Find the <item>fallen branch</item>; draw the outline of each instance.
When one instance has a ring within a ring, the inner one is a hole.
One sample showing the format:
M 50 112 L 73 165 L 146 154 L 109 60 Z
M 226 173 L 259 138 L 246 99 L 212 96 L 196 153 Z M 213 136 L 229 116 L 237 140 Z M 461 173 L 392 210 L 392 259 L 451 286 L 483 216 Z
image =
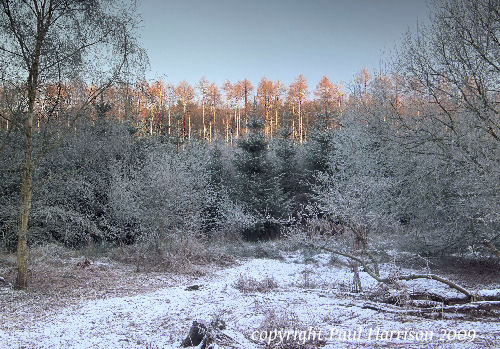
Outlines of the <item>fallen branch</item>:
M 359 262 L 363 267 L 365 272 L 373 278 L 379 282 L 384 284 L 393 285 L 399 289 L 401 288 L 398 283 L 398 281 L 408 281 L 420 279 L 425 279 L 434 280 L 444 284 L 466 296 L 469 301 L 476 301 L 479 297 L 474 296 L 474 295 L 463 287 L 451 281 L 437 275 L 431 274 L 414 274 L 398 276 L 391 277 L 385 278 L 380 277 L 375 270 L 371 269 L 363 259 L 354 255 L 325 247 L 319 247 L 328 252 L 340 255 L 355 261 Z M 313 248 L 318 246 L 311 245 L 309 246 Z
M 428 279 L 437 281 L 446 285 L 450 287 L 467 296 L 469 299 L 474 300 L 475 296 L 464 288 L 457 284 L 451 281 L 434 274 L 410 274 L 412 275 L 407 275 L 395 277 L 396 280 L 401 281 L 408 281 L 420 279 Z M 382 279 L 382 282 L 387 283 L 391 282 L 391 278 Z
M 461 313 L 473 311 L 493 311 L 500 310 L 500 301 L 482 301 L 480 302 L 473 302 L 465 304 L 455 305 L 449 306 L 428 308 L 422 309 L 407 309 L 395 308 L 367 303 L 361 308 L 387 313 L 401 314 L 412 315 L 420 315 L 434 313 Z
M 414 301 L 428 301 L 437 302 L 441 303 L 445 305 L 462 304 L 466 303 L 470 300 L 466 296 L 448 297 L 438 294 L 431 292 L 414 292 L 407 295 L 407 299 Z M 383 299 L 382 302 L 389 304 L 398 305 L 402 303 L 401 296 L 391 296 Z

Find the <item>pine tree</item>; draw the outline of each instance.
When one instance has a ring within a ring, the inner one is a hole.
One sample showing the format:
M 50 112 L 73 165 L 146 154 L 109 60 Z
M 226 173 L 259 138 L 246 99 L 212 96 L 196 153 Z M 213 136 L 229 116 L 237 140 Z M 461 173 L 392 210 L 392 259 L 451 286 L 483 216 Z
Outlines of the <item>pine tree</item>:
M 301 173 L 296 158 L 296 151 L 295 146 L 291 137 L 291 131 L 287 129 L 282 129 L 279 134 L 280 136 L 274 144 L 274 146 L 278 171 L 280 177 L 280 181 L 283 192 L 287 199 L 291 200 L 296 195 L 302 192 L 301 180 Z
M 311 133 L 310 139 L 307 146 L 307 156 L 306 161 L 308 170 L 312 172 L 314 176 L 315 175 L 320 173 L 331 174 L 332 169 L 330 165 L 330 158 L 331 154 L 334 149 L 333 138 L 331 132 L 327 130 L 323 131 L 318 130 Z
M 223 199 L 223 170 L 222 155 L 221 151 L 216 144 L 210 155 L 210 161 L 208 165 L 208 182 L 205 188 L 205 194 L 206 198 L 203 210 L 204 224 L 204 232 L 209 235 L 219 229 L 219 224 L 222 220 L 222 216 L 221 207 Z
M 267 140 L 262 131 L 264 127 L 263 122 L 255 117 L 252 117 L 247 125 L 249 132 L 246 138 L 239 141 L 238 145 L 241 150 L 237 157 L 235 165 L 238 179 L 236 186 L 236 190 L 237 200 L 243 204 L 249 212 L 256 216 L 259 222 L 255 226 L 244 233 L 245 237 L 251 240 L 257 240 L 274 237 L 278 235 L 279 229 L 277 221 L 285 217 L 289 211 L 288 203 L 282 189 L 279 177 L 268 156 L 268 145 Z

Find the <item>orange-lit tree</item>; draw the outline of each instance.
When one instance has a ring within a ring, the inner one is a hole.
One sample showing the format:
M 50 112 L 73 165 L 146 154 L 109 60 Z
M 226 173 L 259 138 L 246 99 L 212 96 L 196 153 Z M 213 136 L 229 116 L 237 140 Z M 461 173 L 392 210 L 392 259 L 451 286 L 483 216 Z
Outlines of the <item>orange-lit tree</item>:
M 186 80 L 182 81 L 176 86 L 175 90 L 176 96 L 177 94 L 178 101 L 182 106 L 182 140 L 185 140 L 186 136 L 186 131 L 189 139 L 191 138 L 191 114 L 189 113 L 187 108 L 189 103 L 194 99 L 195 95 L 195 90 Z M 187 118 L 187 126 L 186 123 L 186 116 Z
M 294 138 L 298 139 L 301 144 L 304 141 L 305 137 L 303 107 L 304 102 L 306 102 L 309 94 L 307 81 L 303 74 L 300 74 L 290 86 L 288 94 L 288 99 L 291 104 L 292 108 L 292 114 L 293 118 L 292 125 L 292 133 Z
M 212 114 L 211 120 L 209 123 L 208 138 L 211 142 L 214 138 L 216 133 L 217 118 L 216 120 L 217 109 L 221 102 L 221 94 L 218 87 L 216 83 L 211 83 L 208 87 L 207 92 L 207 96 L 209 101 L 209 105 L 211 110 L 211 116 Z

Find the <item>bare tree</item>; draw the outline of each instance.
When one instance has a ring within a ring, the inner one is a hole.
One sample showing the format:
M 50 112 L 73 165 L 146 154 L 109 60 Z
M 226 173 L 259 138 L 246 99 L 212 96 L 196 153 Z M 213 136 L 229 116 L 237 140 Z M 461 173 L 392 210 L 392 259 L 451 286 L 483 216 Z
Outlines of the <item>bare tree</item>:
M 195 90 L 187 81 L 183 80 L 176 86 L 175 91 L 180 103 L 181 103 L 183 110 L 183 126 L 182 139 L 184 140 L 186 136 L 186 121 L 187 107 L 190 102 L 194 99 L 195 95 Z M 191 115 L 189 112 L 188 117 L 188 121 L 187 130 L 189 140 L 191 137 Z
M 423 88 L 419 92 L 428 96 L 431 102 L 435 103 L 439 112 L 426 116 L 454 133 L 460 139 L 456 117 L 459 113 L 466 112 L 471 126 L 479 129 L 490 138 L 500 143 L 500 105 L 500 2 L 495 0 L 444 0 L 436 2 L 436 9 L 433 14 L 431 27 L 419 29 L 416 35 L 408 34 L 400 61 L 401 68 L 410 76 L 415 85 Z M 463 152 L 468 150 L 462 146 Z
M 328 108 L 333 102 L 336 96 L 336 91 L 335 87 L 331 81 L 324 75 L 318 84 L 314 93 L 314 94 L 318 99 L 324 111 L 325 128 L 328 128 L 329 124 L 328 119 L 329 121 L 329 112 Z
M 245 123 L 249 122 L 248 121 L 248 98 L 254 88 L 251 82 L 246 78 L 245 79 L 241 81 L 242 87 L 243 85 L 244 103 L 245 119 Z
M 199 81 L 197 85 L 197 87 L 200 91 L 201 96 L 202 116 L 203 140 L 207 138 L 207 131 L 205 119 L 205 111 L 206 99 L 209 86 L 209 83 L 204 76 Z
M 309 94 L 308 89 L 307 80 L 302 73 L 295 80 L 289 87 L 288 96 L 292 104 L 292 114 L 297 114 L 297 120 L 296 131 L 294 127 L 294 136 L 299 139 L 301 144 L 304 140 L 305 136 L 304 123 L 303 103 L 306 101 Z
M 212 119 L 209 123 L 209 134 L 208 138 L 211 142 L 212 141 L 212 137 L 215 136 L 216 128 L 216 115 L 217 107 L 220 103 L 221 95 L 218 87 L 215 83 L 211 83 L 208 87 L 207 92 L 207 96 L 209 99 L 209 103 L 212 113 Z
M 475 241 L 482 239 L 485 245 L 497 256 L 498 228 L 498 179 L 500 175 L 500 22 L 500 2 L 496 0 L 436 0 L 429 27 L 419 27 L 416 34 L 408 34 L 400 55 L 398 69 L 403 73 L 411 94 L 419 96 L 425 108 L 419 108 L 415 116 L 409 119 L 399 114 L 400 133 L 404 147 L 415 153 L 432 155 L 455 172 L 460 174 L 461 185 L 454 202 L 464 201 L 472 208 L 468 221 L 472 228 Z M 478 232 L 489 231 L 483 235 Z M 460 212 L 466 211 L 461 207 Z
M 272 120 L 272 115 L 270 118 L 270 114 L 272 103 L 272 99 L 274 92 L 274 88 L 273 81 L 269 80 L 265 77 L 263 77 L 260 82 L 257 89 L 257 97 L 263 110 L 264 115 L 265 119 L 265 135 L 271 134 L 271 124 L 270 120 Z
M 57 145 L 59 141 L 44 144 L 41 149 L 35 149 L 33 131 L 38 90 L 41 85 L 51 82 L 58 85 L 60 93 L 63 80 L 79 77 L 85 81 L 101 82 L 100 87 L 93 90 L 87 101 L 93 99 L 118 78 L 128 65 L 132 56 L 141 52 L 134 40 L 137 21 L 133 4 L 115 1 L 89 0 L 34 0 L 18 1 L 0 0 L 0 50 L 2 54 L 2 70 L 0 75 L 5 86 L 18 89 L 22 97 L 21 117 L 16 123 L 25 135 L 24 158 L 19 215 L 17 258 L 18 271 L 15 286 L 22 289 L 27 287 L 27 233 L 32 197 L 32 184 L 34 170 L 42 155 Z

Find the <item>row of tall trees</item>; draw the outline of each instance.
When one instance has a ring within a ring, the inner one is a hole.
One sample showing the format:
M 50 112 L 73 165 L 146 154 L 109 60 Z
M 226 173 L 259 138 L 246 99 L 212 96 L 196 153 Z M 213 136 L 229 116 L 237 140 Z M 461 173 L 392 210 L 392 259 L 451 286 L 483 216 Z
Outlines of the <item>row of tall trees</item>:
M 335 84 L 325 75 L 317 85 L 311 96 L 307 80 L 301 73 L 289 87 L 279 80 L 275 81 L 263 77 L 255 87 L 248 79 L 234 82 L 227 80 L 220 86 L 203 78 L 194 86 L 185 81 L 175 84 L 166 82 L 162 79 L 149 82 L 143 79 L 134 84 L 124 83 L 110 86 L 96 98 L 94 93 L 99 90 L 95 84 L 88 85 L 77 79 L 40 86 L 40 90 L 34 105 L 36 120 L 35 126 L 39 128 L 50 109 L 57 104 L 57 110 L 69 111 L 79 106 L 94 92 L 93 104 L 105 102 L 112 107 L 109 115 L 118 119 L 132 121 L 146 134 L 162 134 L 177 137 L 183 141 L 194 138 L 209 140 L 224 139 L 230 144 L 248 132 L 246 125 L 249 120 L 250 109 L 255 109 L 263 117 L 265 135 L 272 139 L 283 127 L 291 132 L 293 138 L 301 142 L 306 141 L 308 129 L 318 124 L 328 128 L 337 126 L 348 101 L 348 96 L 342 83 Z M 5 110 L 12 103 L 8 97 L 9 91 L 4 88 L 1 92 L 1 101 Z M 1 119 L 0 128 L 8 129 L 10 125 L 8 119 Z

